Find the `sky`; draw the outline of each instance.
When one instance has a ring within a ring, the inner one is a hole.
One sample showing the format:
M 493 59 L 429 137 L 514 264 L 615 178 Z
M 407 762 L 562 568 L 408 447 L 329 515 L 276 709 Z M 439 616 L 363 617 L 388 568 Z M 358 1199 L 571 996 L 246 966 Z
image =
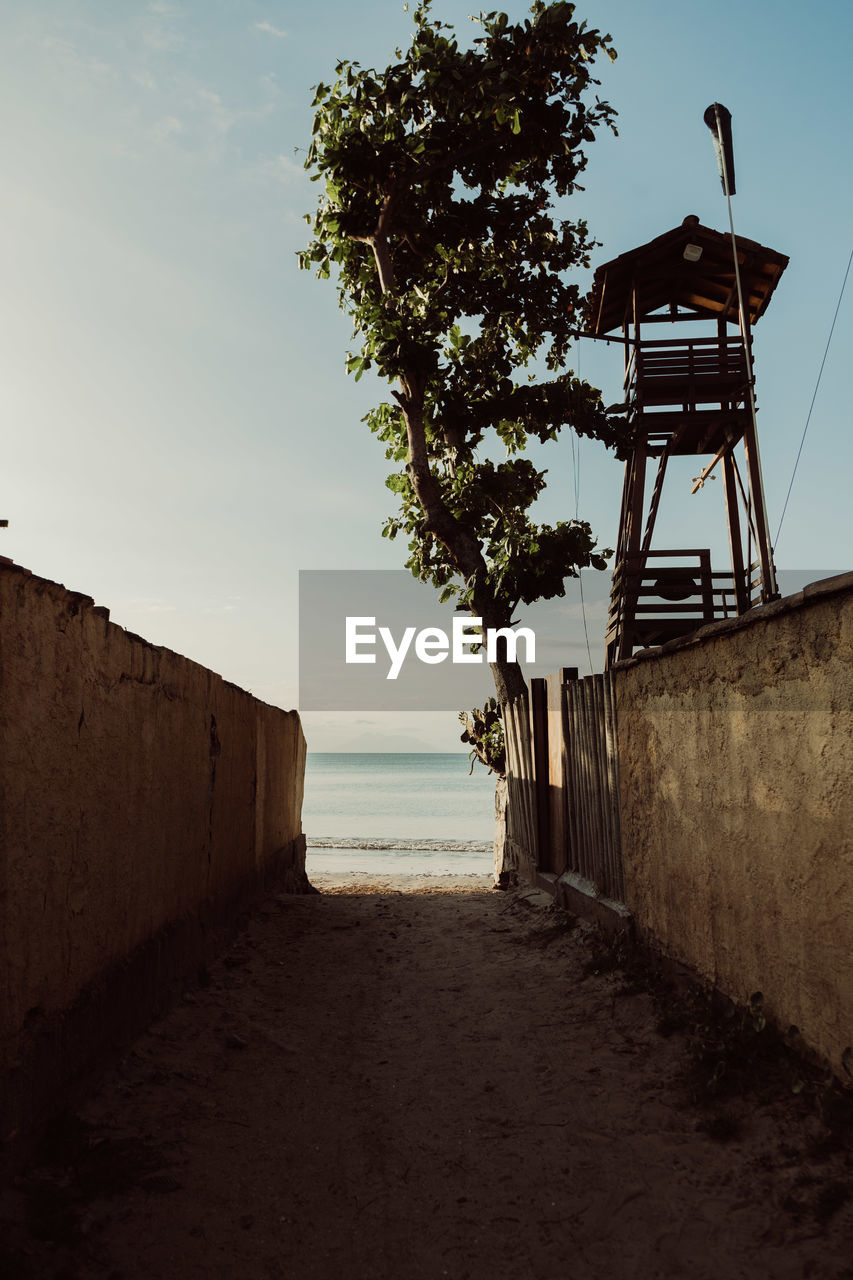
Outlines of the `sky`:
M 301 167 L 312 124 L 311 85 L 331 77 L 338 57 L 382 67 L 410 37 L 411 21 L 398 0 L 299 4 L 288 0 L 5 0 L 0 9 L 0 169 L 3 191 L 0 311 L 2 446 L 0 553 L 109 607 L 113 621 L 206 665 L 270 703 L 289 709 L 297 702 L 297 586 L 299 569 L 399 569 L 404 548 L 380 538 L 381 521 L 393 510 L 383 450 L 359 420 L 386 392 L 370 374 L 357 384 L 344 373 L 351 326 L 337 309 L 335 288 L 296 268 L 317 191 Z M 675 227 L 689 212 L 722 231 L 728 219 L 703 112 L 716 99 L 733 114 L 737 192 L 733 202 L 736 231 L 790 256 L 790 264 L 754 337 L 759 427 L 771 531 L 776 533 L 853 241 L 849 126 L 853 111 L 850 7 L 840 0 L 692 3 L 688 0 L 586 0 L 576 14 L 612 34 L 619 59 L 601 66 L 602 94 L 619 112 L 619 137 L 602 134 L 590 148 L 584 188 L 565 211 L 586 219 L 598 242 L 593 266 Z M 853 329 L 853 282 L 842 303 L 777 550 L 777 566 L 821 572 L 850 568 L 853 463 L 848 380 Z M 587 518 L 604 547 L 616 540 L 622 466 L 593 441 L 572 450 L 568 437 L 550 448 L 542 519 Z M 459 726 L 445 714 L 303 717 L 310 750 L 362 747 L 453 749 Z M 676 530 L 709 528 L 701 546 L 725 539 L 720 495 L 711 483 L 695 499 L 683 494 L 661 518 Z M 582 341 L 573 365 L 612 401 L 620 399 L 621 357 L 618 347 Z M 436 0 L 433 12 L 469 38 L 469 3 Z M 587 618 L 597 644 L 603 621 L 600 607 Z M 506 5 L 515 21 L 527 8 Z

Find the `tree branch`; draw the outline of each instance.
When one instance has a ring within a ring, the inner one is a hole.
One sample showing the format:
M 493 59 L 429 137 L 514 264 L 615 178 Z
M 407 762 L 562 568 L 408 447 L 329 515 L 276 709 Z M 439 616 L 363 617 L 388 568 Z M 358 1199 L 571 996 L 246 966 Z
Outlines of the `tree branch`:
M 395 192 L 393 188 L 383 200 L 377 225 L 371 241 L 381 288 L 383 294 L 394 293 L 396 284 L 394 266 L 388 239 L 391 223 Z

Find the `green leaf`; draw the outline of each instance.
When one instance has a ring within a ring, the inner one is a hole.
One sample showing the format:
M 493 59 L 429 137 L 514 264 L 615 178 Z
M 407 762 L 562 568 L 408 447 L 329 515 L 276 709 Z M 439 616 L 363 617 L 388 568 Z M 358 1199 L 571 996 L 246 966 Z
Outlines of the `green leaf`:
M 412 42 L 383 70 L 364 70 L 350 59 L 337 62 L 335 87 L 314 86 L 314 130 L 305 161 L 311 180 L 320 184 L 311 243 L 299 256 L 299 267 L 313 266 L 322 279 L 334 272 L 341 305 L 352 321 L 358 349 L 346 361 L 357 382 L 373 364 L 397 400 L 377 405 L 364 419 L 395 471 L 386 482 L 399 507 L 382 528 L 382 537 L 406 536 L 406 565 L 416 577 L 433 584 L 442 598 L 470 602 L 475 589 L 499 618 L 511 619 L 517 603 L 562 595 L 564 578 L 607 560 L 584 521 L 541 524 L 534 510 L 547 478 L 523 453 L 531 437 L 546 447 L 565 427 L 621 450 L 626 437 L 623 418 L 604 410 L 599 393 L 564 368 L 584 306 L 572 272 L 589 267 L 595 244 L 583 219 L 559 221 L 552 213 L 557 199 L 569 204 L 587 160 L 585 150 L 602 126 L 611 129 L 614 112 L 589 91 L 596 85 L 589 63 L 611 54 L 609 38 L 574 21 L 572 4 L 534 0 L 531 17 L 517 23 L 496 11 L 481 16 L 483 39 L 460 46 L 451 27 L 432 18 L 429 2 L 416 5 Z M 421 503 L 425 482 L 440 517 L 434 528 Z M 418 439 L 425 457 L 410 474 L 409 437 Z M 490 461 L 496 445 L 505 462 Z

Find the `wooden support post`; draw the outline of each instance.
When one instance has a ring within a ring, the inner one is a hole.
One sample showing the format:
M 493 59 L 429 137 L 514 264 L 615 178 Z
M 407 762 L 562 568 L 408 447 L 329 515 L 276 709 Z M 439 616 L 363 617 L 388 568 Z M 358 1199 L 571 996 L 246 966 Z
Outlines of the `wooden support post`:
M 575 708 L 575 730 L 577 746 L 579 783 L 581 795 L 581 872 L 586 878 L 593 879 L 595 872 L 595 828 L 594 813 L 592 801 L 593 793 L 586 724 L 586 686 L 584 681 L 579 681 L 575 688 L 576 697 Z
M 762 580 L 761 593 L 762 603 L 774 599 L 778 596 L 764 495 L 756 429 L 754 420 L 747 424 L 744 435 L 744 447 L 746 458 L 749 490 L 754 510 L 756 539 Z
M 568 796 L 566 784 L 567 744 L 563 713 L 563 690 L 566 672 L 570 670 L 577 676 L 577 669 L 564 669 L 546 678 L 547 713 L 548 717 L 548 785 L 550 870 L 560 875 L 569 865 L 569 850 L 570 840 L 569 829 Z
M 604 893 L 609 894 L 613 878 L 613 870 L 611 862 L 610 817 L 609 812 L 603 690 L 603 676 L 597 675 L 590 678 L 592 734 L 595 757 L 595 771 L 601 854 L 599 883 Z
M 567 715 L 571 740 L 571 751 L 568 763 L 570 772 L 573 798 L 573 841 L 575 853 L 574 869 L 585 875 L 585 866 L 586 812 L 582 764 L 582 740 L 580 727 L 579 706 L 582 683 L 577 681 L 566 685 Z
M 560 697 L 560 719 L 564 744 L 563 763 L 563 779 L 566 847 L 566 864 L 569 869 L 576 870 L 578 866 L 578 836 L 577 803 L 573 777 L 573 756 L 575 752 L 575 743 L 572 735 L 571 720 L 569 709 L 569 689 L 578 681 L 578 668 L 563 668 L 561 672 Z
M 743 614 L 750 606 L 745 570 L 738 494 L 732 451 L 730 449 L 722 456 L 726 507 L 732 568 L 735 591 L 737 614 Z
M 650 547 L 669 455 L 669 443 L 664 446 L 659 458 L 658 469 L 653 488 L 641 550 L 644 554 Z
M 605 717 L 605 735 L 607 758 L 607 776 L 610 811 L 610 825 L 615 873 L 610 895 L 617 901 L 624 901 L 625 892 L 621 834 L 621 804 L 618 759 L 618 741 L 612 673 L 604 673 L 603 682 Z
M 553 871 L 551 843 L 549 786 L 549 708 L 545 678 L 533 678 L 530 683 L 530 711 L 532 750 L 532 771 L 535 788 L 536 840 L 536 868 L 545 871 Z
M 518 760 L 518 774 L 519 780 L 518 797 L 523 829 L 521 842 L 527 860 L 526 877 L 532 880 L 538 861 L 538 852 L 535 783 L 533 762 L 531 714 L 528 699 L 521 697 L 513 703 L 513 724 Z
M 601 795 L 595 714 L 595 701 L 594 678 L 589 678 L 584 681 L 584 722 L 585 754 L 589 792 L 590 834 L 591 839 L 590 843 L 591 865 L 593 873 L 591 877 L 600 889 L 602 882 L 602 868 L 604 861 L 604 846 L 602 828 Z

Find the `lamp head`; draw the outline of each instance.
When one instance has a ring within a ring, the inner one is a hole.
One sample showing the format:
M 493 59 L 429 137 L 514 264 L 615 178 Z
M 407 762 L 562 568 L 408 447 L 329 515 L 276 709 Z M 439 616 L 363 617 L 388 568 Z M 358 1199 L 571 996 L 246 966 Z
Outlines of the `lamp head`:
M 735 174 L 734 165 L 731 114 L 723 104 L 713 103 L 705 110 L 703 118 L 711 133 L 723 190 L 727 196 L 735 194 Z

